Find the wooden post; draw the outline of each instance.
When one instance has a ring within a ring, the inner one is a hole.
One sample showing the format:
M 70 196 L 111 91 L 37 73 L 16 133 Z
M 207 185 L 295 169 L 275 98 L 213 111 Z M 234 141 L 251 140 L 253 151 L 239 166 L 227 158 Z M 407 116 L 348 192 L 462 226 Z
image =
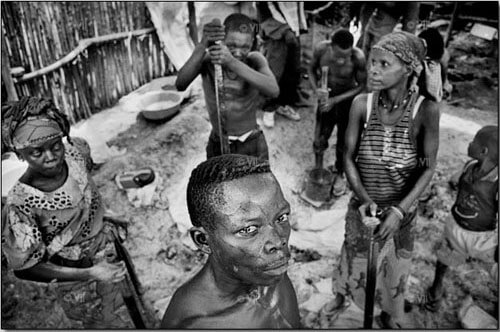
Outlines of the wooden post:
M 189 32 L 192 39 L 195 45 L 198 44 L 198 33 L 196 21 L 196 17 L 195 4 L 193 1 L 189 1 L 188 3 L 187 1 L 188 6 L 189 18 Z
M 458 9 L 460 4 L 457 0 L 454 4 L 454 8 L 453 11 L 448 28 L 446 32 L 444 43 L 445 44 L 445 48 L 448 47 L 451 35 L 454 22 L 456 19 L 458 15 Z
M 7 46 L 4 33 L 2 33 L 2 39 L 1 44 L 2 42 L 1 53 L 1 76 L 6 88 L 8 97 L 7 99 L 10 101 L 17 101 L 18 97 L 17 92 L 15 88 L 11 73 L 10 62 L 9 57 L 6 50 Z

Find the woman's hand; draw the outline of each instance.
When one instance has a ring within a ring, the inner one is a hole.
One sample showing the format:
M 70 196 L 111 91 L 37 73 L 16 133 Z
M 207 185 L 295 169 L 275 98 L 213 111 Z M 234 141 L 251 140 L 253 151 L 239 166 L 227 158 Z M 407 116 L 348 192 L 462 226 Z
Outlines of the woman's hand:
M 363 203 L 358 209 L 361 215 L 361 218 L 362 220 L 368 217 L 375 217 L 376 215 L 377 207 L 378 207 L 376 203 L 372 201 L 368 201 L 368 202 Z M 367 210 L 369 210 L 369 214 L 367 217 Z
M 375 236 L 377 240 L 386 240 L 392 238 L 394 234 L 399 228 L 401 219 L 400 218 L 394 211 L 390 210 L 389 210 L 387 215 L 384 221 L 379 227 L 379 229 Z
M 113 283 L 117 283 L 125 278 L 126 270 L 125 262 L 121 261 L 114 263 L 108 263 L 107 261 L 103 261 L 90 268 L 90 272 L 91 278 L 102 281 Z

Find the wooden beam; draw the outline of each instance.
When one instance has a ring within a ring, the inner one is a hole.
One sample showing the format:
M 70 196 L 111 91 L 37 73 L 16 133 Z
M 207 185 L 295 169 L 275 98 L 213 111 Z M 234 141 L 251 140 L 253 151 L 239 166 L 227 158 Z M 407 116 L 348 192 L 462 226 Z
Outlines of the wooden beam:
M 196 19 L 195 3 L 193 1 L 189 1 L 188 3 L 187 1 L 189 16 L 189 31 L 191 38 L 196 46 L 197 43 L 198 45 L 198 33 Z
M 136 30 L 129 32 L 124 32 L 111 34 L 107 35 L 84 39 L 80 40 L 77 47 L 61 59 L 50 65 L 24 75 L 20 78 L 14 81 L 14 83 L 19 83 L 27 81 L 47 74 L 53 71 L 58 69 L 64 65 L 72 61 L 81 53 L 90 46 L 105 43 L 111 42 L 131 37 L 132 36 L 138 36 L 151 33 L 151 32 L 155 31 L 155 28 L 147 28 L 145 29 Z
M 445 48 L 448 47 L 454 23 L 457 18 L 458 14 L 458 9 L 460 5 L 458 1 L 455 1 L 454 6 L 453 12 L 451 18 L 448 28 L 446 32 L 444 42 Z

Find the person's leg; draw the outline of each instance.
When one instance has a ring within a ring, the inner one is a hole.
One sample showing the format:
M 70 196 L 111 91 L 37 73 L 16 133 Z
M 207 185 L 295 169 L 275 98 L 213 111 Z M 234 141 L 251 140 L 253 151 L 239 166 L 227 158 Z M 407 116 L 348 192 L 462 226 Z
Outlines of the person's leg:
M 332 277 L 332 290 L 334 295 L 340 294 L 340 298 L 334 300 L 330 307 L 333 308 L 335 304 L 341 304 L 343 297 L 347 300 L 351 299 L 359 308 L 364 309 L 367 265 L 367 256 L 369 244 L 367 240 L 368 234 L 368 230 L 362 223 L 360 214 L 358 210 L 360 204 L 352 198 L 348 205 L 348 210 L 346 214 L 345 231 L 345 239 L 342 247 L 339 265 L 334 269 Z
M 327 112 L 320 112 L 318 108 L 316 111 L 316 121 L 313 148 L 315 155 L 315 168 L 323 168 L 323 159 L 324 151 L 329 147 L 328 141 L 333 131 L 333 130 L 336 123 L 335 108 Z
M 342 102 L 336 107 L 337 123 L 337 131 L 336 154 L 336 160 L 335 165 L 337 172 L 333 185 L 333 195 L 337 197 L 342 195 L 346 192 L 346 188 L 347 182 L 345 177 L 344 170 L 343 156 L 345 144 L 345 135 L 348 123 L 350 107 L 353 99 L 349 99 Z
M 297 88 L 300 77 L 300 47 L 299 40 L 291 30 L 285 34 L 285 44 L 287 48 L 284 71 L 280 79 L 280 89 L 279 103 L 282 105 L 294 105 L 297 100 Z
M 384 328 L 403 327 L 404 311 L 404 295 L 411 266 L 411 255 L 399 255 L 394 244 L 394 240 L 391 239 L 385 243 L 385 248 L 382 249 L 381 260 L 381 267 L 377 279 L 377 287 L 380 291 L 380 296 L 382 312 L 381 318 L 383 327 Z
M 287 47 L 284 40 L 266 39 L 263 45 L 263 52 L 268 62 L 269 66 L 275 77 L 278 83 L 279 83 L 283 75 L 285 68 L 285 60 L 287 56 Z M 263 108 L 263 122 L 265 126 L 270 128 L 274 126 L 274 113 L 279 106 L 276 99 L 268 99 L 265 106 Z
M 430 298 L 429 299 L 425 299 L 430 302 L 434 302 L 439 299 L 442 295 L 443 289 L 443 280 L 446 273 L 448 269 L 448 266 L 438 260 L 436 262 L 435 275 L 433 283 L 429 290 L 428 296 L 429 294 Z

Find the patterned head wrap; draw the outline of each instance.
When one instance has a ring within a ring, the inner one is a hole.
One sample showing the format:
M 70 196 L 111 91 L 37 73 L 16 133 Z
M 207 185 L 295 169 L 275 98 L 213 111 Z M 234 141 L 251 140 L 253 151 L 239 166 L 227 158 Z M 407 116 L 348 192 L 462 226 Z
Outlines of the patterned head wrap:
M 2 140 L 6 147 L 14 151 L 31 146 L 37 146 L 51 139 L 58 137 L 68 136 L 70 125 L 67 117 L 56 108 L 50 100 L 34 97 L 23 97 L 20 101 L 14 102 L 9 102 L 2 105 Z
M 372 49 L 377 49 L 391 53 L 401 60 L 404 63 L 418 76 L 421 72 L 423 68 L 422 61 L 424 60 L 426 52 L 426 47 L 423 40 L 412 34 L 407 32 L 400 31 L 391 33 L 382 37 L 377 44 L 372 47 Z

